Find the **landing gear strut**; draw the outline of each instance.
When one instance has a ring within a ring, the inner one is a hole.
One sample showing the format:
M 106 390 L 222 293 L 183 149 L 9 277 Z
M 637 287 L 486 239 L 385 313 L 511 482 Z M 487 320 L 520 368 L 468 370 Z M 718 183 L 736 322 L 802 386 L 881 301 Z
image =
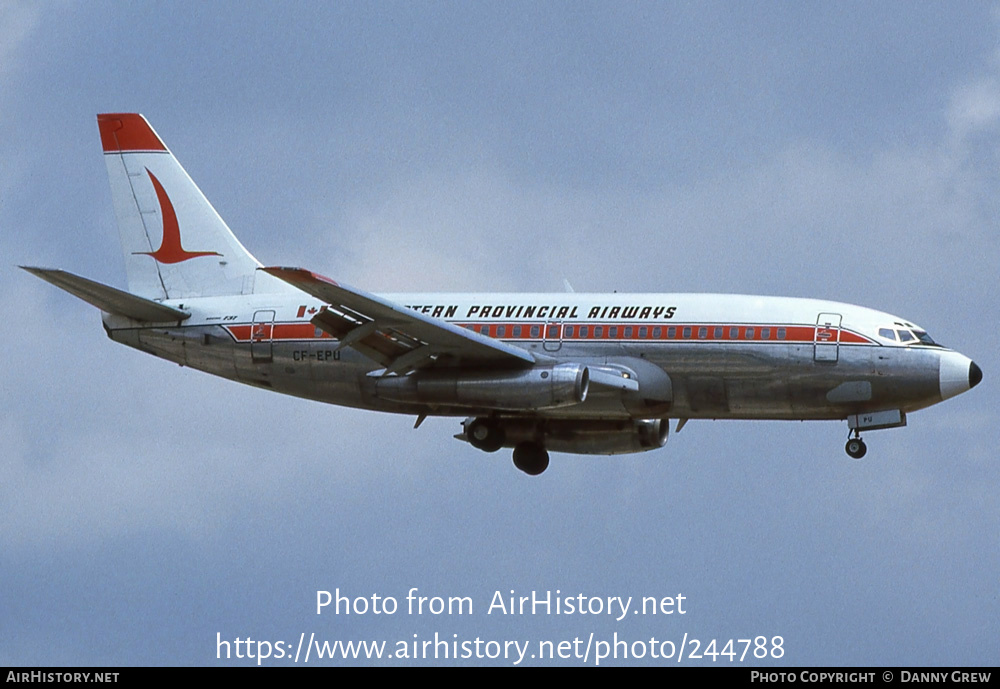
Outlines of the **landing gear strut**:
M 867 451 L 866 445 L 861 438 L 858 430 L 854 428 L 854 437 L 849 439 L 846 444 L 845 450 L 849 456 L 855 459 L 860 459 L 864 457 Z
M 549 454 L 541 444 L 533 442 L 521 442 L 513 449 L 513 461 L 516 467 L 522 471 L 530 475 L 538 475 L 545 471 L 549 464 Z

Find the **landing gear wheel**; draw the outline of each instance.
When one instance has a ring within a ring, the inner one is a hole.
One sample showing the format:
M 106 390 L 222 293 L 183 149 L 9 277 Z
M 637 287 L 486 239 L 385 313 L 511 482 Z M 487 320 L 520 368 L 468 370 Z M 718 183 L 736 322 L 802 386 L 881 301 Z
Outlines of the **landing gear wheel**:
M 495 452 L 501 448 L 505 439 L 505 433 L 502 428 L 486 419 L 476 419 L 466 428 L 466 434 L 471 444 L 478 449 L 487 452 Z
M 848 455 L 855 459 L 860 459 L 864 457 L 867 451 L 867 447 L 861 438 L 853 438 L 848 440 L 845 449 Z
M 549 464 L 549 454 L 540 444 L 532 442 L 521 442 L 513 449 L 513 461 L 516 467 L 522 471 L 532 476 L 540 474 L 545 471 Z

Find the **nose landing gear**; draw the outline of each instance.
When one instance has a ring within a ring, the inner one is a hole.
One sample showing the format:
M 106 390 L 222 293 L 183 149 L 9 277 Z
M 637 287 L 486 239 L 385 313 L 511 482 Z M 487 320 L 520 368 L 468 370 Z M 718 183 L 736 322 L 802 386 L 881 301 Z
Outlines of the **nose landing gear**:
M 848 455 L 854 459 L 860 459 L 864 457 L 867 451 L 866 445 L 861 438 L 858 429 L 853 429 L 854 437 L 849 439 L 846 444 L 845 450 Z
M 860 459 L 866 455 L 867 448 L 860 436 L 861 430 L 868 431 L 895 428 L 906 426 L 906 414 L 900 409 L 890 409 L 878 411 L 871 411 L 849 415 L 847 419 L 849 431 L 849 439 L 846 444 L 845 449 L 846 453 L 854 459 Z

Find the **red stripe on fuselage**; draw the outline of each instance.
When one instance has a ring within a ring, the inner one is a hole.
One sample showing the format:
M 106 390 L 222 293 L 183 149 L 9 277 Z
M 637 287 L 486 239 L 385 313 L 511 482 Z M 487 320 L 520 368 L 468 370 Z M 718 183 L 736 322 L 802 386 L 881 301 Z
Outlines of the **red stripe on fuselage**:
M 578 323 L 555 325 L 548 323 L 493 323 L 457 323 L 455 324 L 496 339 L 508 341 L 525 341 L 560 340 L 564 342 L 611 341 L 647 342 L 760 343 L 764 342 L 811 345 L 815 342 L 816 325 L 736 325 L 690 324 L 663 325 L 608 323 Z M 294 341 L 333 338 L 329 334 L 307 322 L 279 323 L 274 325 L 271 339 L 275 341 Z M 839 344 L 877 344 L 873 340 L 852 331 L 839 329 Z M 224 325 L 237 342 L 251 341 L 252 325 Z M 544 332 L 559 327 L 560 331 L 543 338 Z M 778 338 L 778 328 L 785 330 L 785 338 Z M 832 329 L 835 336 L 827 343 L 836 343 L 836 329 Z M 721 336 L 716 337 L 715 328 L 722 328 Z M 520 335 L 514 335 L 514 327 L 520 327 Z M 706 330 L 704 338 L 699 336 L 702 327 Z M 581 328 L 586 328 L 587 336 L 581 335 Z M 537 335 L 530 334 L 533 327 L 537 328 Z M 684 337 L 685 328 L 690 328 L 688 336 Z M 768 338 L 763 337 L 763 330 L 768 330 Z M 601 336 L 596 334 L 596 328 L 601 328 Z M 616 328 L 615 334 L 611 336 L 611 328 Z M 655 329 L 659 329 L 659 335 L 655 335 Z

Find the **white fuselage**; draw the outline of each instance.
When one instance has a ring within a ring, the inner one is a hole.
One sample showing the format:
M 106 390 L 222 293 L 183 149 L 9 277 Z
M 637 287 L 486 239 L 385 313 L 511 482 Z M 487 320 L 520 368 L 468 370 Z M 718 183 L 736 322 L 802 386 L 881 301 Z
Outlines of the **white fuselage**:
M 543 360 L 576 362 L 638 378 L 644 386 L 632 393 L 594 390 L 582 403 L 500 416 L 590 419 L 643 418 L 840 419 L 865 412 L 892 409 L 905 413 L 929 406 L 968 388 L 969 360 L 956 352 L 917 340 L 905 343 L 879 336 L 879 328 L 917 328 L 894 316 L 858 306 L 818 300 L 735 295 L 558 293 L 554 294 L 398 294 L 385 297 L 420 313 L 468 328 L 522 348 Z M 405 401 L 378 391 L 382 366 L 349 348 L 338 349 L 338 341 L 309 321 L 325 304 L 308 296 L 288 293 L 190 299 L 165 301 L 193 315 L 175 326 L 136 327 L 135 321 L 104 314 L 111 338 L 175 362 L 238 381 L 328 403 L 418 415 L 475 415 L 496 413 L 495 409 Z M 658 382 L 656 368 L 666 375 Z

